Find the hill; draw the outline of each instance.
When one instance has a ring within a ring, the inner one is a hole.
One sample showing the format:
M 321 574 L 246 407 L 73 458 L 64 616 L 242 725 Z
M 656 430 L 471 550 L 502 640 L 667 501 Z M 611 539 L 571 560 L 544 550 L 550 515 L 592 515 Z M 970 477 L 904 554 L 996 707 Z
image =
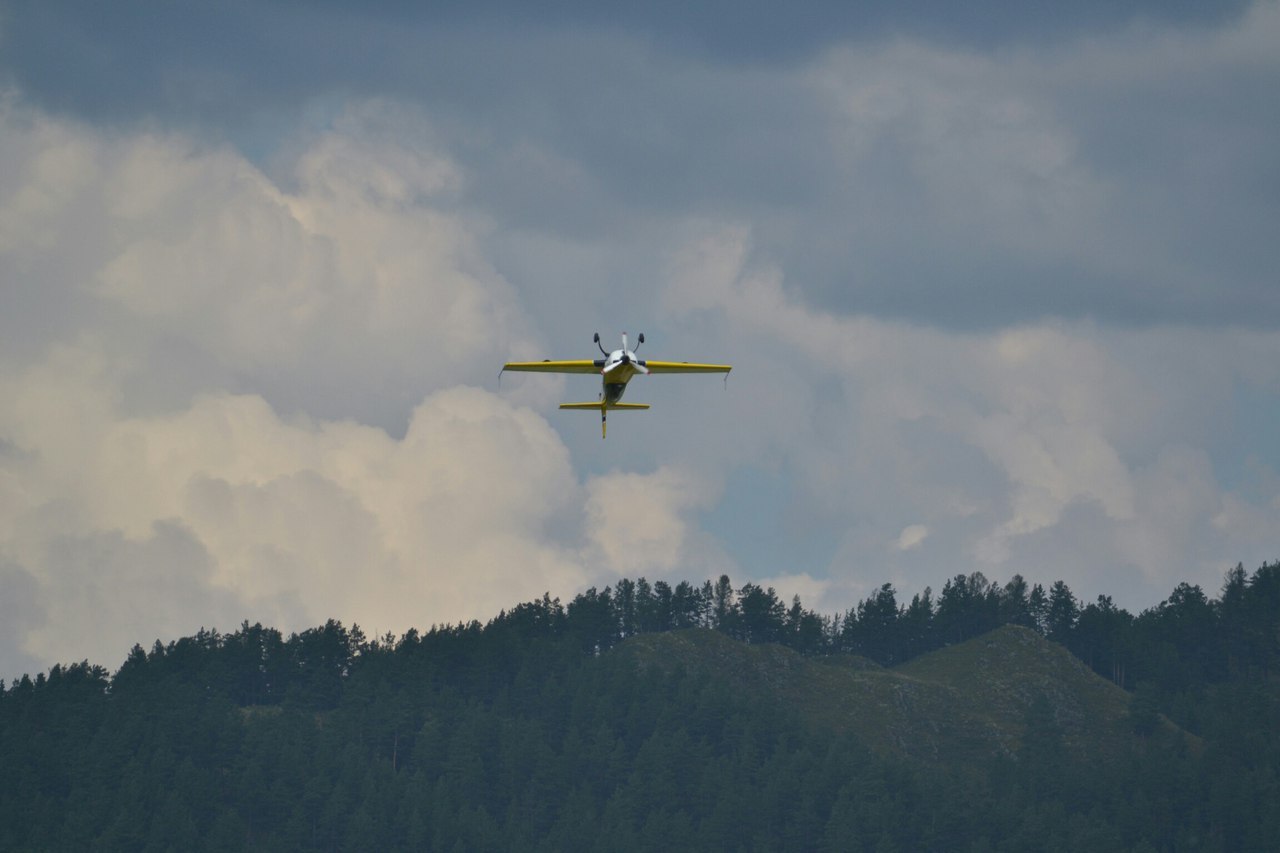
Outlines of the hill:
M 949 580 L 935 605 L 927 589 L 902 608 L 889 584 L 835 621 L 779 601 L 771 588 L 636 582 L 582 593 L 566 606 L 545 595 L 490 620 L 372 639 L 335 621 L 291 636 L 248 622 L 231 634 L 209 631 L 132 652 L 114 675 L 84 661 L 0 687 L 0 850 L 863 850 L 1270 850 L 1280 833 L 1280 570 L 1280 565 L 1229 572 L 1220 601 L 1184 584 L 1158 606 L 1133 618 L 1103 597 L 1082 609 L 1064 584 L 1027 589 L 1018 577 L 1002 587 L 976 575 Z
M 757 702 L 764 696 L 789 704 L 806 722 L 827 733 L 849 733 L 880 755 L 955 766 L 1000 756 L 1015 757 L 1024 743 L 1030 724 L 1048 725 L 1059 730 L 1070 753 L 1077 758 L 1113 756 L 1132 747 L 1136 738 L 1128 721 L 1130 697 L 1125 691 L 1096 675 L 1062 647 L 1023 627 L 1005 626 L 972 640 L 938 650 L 891 670 L 852 654 L 809 659 L 777 645 L 745 645 L 716 632 L 699 629 L 638 636 L 625 641 L 616 651 L 635 660 L 640 668 L 657 667 L 668 671 L 679 666 L 730 680 L 742 702 Z M 1047 714 L 1047 720 L 1035 721 L 1036 712 Z

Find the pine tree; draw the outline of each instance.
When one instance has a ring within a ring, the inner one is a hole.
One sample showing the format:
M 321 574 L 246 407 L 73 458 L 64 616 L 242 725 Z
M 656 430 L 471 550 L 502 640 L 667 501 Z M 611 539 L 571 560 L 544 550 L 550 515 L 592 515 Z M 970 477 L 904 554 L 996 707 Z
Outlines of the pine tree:
M 1064 645 L 1069 645 L 1079 616 L 1079 606 L 1073 594 L 1065 582 L 1059 580 L 1054 582 L 1049 592 L 1046 616 L 1047 638 Z

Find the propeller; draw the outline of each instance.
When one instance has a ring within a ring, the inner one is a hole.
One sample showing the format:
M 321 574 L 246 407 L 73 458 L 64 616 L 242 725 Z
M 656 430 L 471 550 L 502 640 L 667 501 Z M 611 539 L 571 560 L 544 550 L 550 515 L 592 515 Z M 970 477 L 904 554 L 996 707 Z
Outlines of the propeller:
M 627 334 L 623 331 L 622 336 L 622 347 L 621 364 L 632 366 L 635 371 L 644 375 L 649 375 L 649 371 L 645 365 L 638 360 L 632 358 L 634 351 L 628 348 Z M 644 334 L 640 333 L 638 346 L 644 342 Z

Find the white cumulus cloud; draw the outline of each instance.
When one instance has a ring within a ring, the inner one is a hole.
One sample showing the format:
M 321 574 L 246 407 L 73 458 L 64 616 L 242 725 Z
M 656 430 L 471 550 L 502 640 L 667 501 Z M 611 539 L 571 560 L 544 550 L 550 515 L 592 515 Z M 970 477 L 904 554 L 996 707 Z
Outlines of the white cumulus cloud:
M 519 336 L 520 301 L 477 251 L 471 225 L 435 203 L 457 187 L 458 176 L 446 157 L 404 142 L 422 123 L 380 103 L 358 107 L 302 149 L 295 181 L 287 190 L 231 150 L 202 148 L 181 136 L 100 132 L 5 104 L 0 113 L 0 139 L 8 155 L 0 186 L 0 221 L 32 230 L 5 230 L 0 262 L 9 277 L 22 273 L 25 292 L 71 309 L 45 318 L 42 341 L 8 353 L 0 370 L 0 577 L 7 601 L 24 601 L 23 616 L 6 622 L 0 666 L 90 658 L 114 665 L 132 644 L 250 618 L 299 629 L 332 616 L 385 631 L 488 615 L 545 591 L 571 592 L 586 582 L 577 535 L 586 497 L 559 437 L 531 410 L 464 384 L 472 376 L 491 379 L 503 346 L 530 348 Z M 7 296 L 9 322 L 41 318 L 18 302 Z

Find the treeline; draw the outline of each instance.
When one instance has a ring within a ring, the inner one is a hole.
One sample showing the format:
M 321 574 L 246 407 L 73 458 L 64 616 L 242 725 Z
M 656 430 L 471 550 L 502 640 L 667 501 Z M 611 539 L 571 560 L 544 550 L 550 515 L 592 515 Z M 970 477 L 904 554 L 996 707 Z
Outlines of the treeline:
M 581 592 L 566 605 L 548 595 L 502 612 L 484 625 L 477 621 L 369 639 L 358 625 L 348 628 L 336 621 L 286 637 L 279 630 L 246 623 L 230 635 L 208 630 L 146 650 L 136 645 L 114 676 L 88 662 L 15 681 L 8 690 L 18 694 L 73 674 L 109 689 L 156 677 L 223 685 L 233 703 L 244 706 L 290 702 L 322 709 L 336 705 L 345 679 L 362 661 L 386 652 L 420 652 L 442 667 L 486 673 L 530 643 L 564 641 L 568 647 L 596 656 L 637 634 L 692 628 L 715 629 L 745 643 L 779 643 L 806 655 L 857 654 L 889 667 L 930 651 L 975 637 L 1006 624 L 1022 625 L 1068 648 L 1096 672 L 1128 690 L 1146 683 L 1168 692 L 1250 676 L 1265 678 L 1280 672 L 1280 563 L 1276 562 L 1248 574 L 1241 564 L 1227 572 L 1218 598 L 1209 598 L 1199 586 L 1182 583 L 1161 603 L 1134 616 L 1104 595 L 1085 605 L 1061 579 L 1046 589 L 1017 575 L 1002 585 L 976 572 L 947 579 L 936 599 L 928 586 L 904 605 L 888 582 L 841 615 L 825 616 L 804 607 L 798 595 L 787 605 L 772 588 L 749 583 L 735 589 L 729 577 L 697 584 L 623 579 L 613 586 Z
M 877 755 L 845 736 L 804 726 L 786 703 L 769 694 L 743 696 L 725 679 L 701 670 L 631 666 L 624 655 L 584 655 L 565 639 L 549 642 L 540 635 L 500 656 L 485 646 L 513 641 L 523 630 L 507 623 L 481 635 L 453 628 L 392 647 L 376 640 L 353 658 L 333 706 L 317 709 L 331 697 L 294 692 L 279 705 L 236 706 L 214 675 L 224 675 L 210 635 L 187 649 L 198 677 L 174 667 L 167 653 L 119 684 L 79 665 L 55 670 L 49 677 L 0 700 L 0 763 L 7 779 L 0 789 L 0 850 L 622 851 L 801 851 L 1129 849 L 1146 837 L 1169 843 L 1204 832 L 1205 820 L 1153 818 L 1144 801 L 1207 794 L 1180 781 L 1197 775 L 1184 755 L 1152 772 L 1135 756 L 1104 780 L 1096 771 L 1067 773 L 1048 733 L 1048 762 L 1026 760 L 1022 770 L 994 762 L 986 778 L 961 785 L 952 773 L 924 774 Z M 1063 813 L 1063 795 L 1089 804 L 1088 820 Z M 1264 834 L 1275 826 L 1250 820 L 1243 831 Z M 1057 780 L 1050 796 L 1036 793 L 1038 780 Z M 1136 802 L 1114 794 L 1118 786 L 1139 794 Z M 344 634 L 335 624 L 326 631 L 336 641 Z
M 828 617 L 805 608 L 797 596 L 787 605 L 773 589 L 749 583 L 736 590 L 727 576 L 700 585 L 622 580 L 614 588 L 590 589 L 561 609 L 558 601 L 546 599 L 519 607 L 509 618 L 530 619 L 552 634 L 562 632 L 580 638 L 585 649 L 600 651 L 633 634 L 691 627 L 714 628 L 746 643 L 775 642 L 811 656 L 850 652 L 891 667 L 938 648 L 967 640 L 1006 624 L 1025 626 L 1068 648 L 1096 672 L 1128 690 L 1148 681 L 1176 691 L 1192 683 L 1215 683 L 1252 675 L 1264 677 L 1280 671 L 1280 564 L 1263 564 L 1250 576 L 1240 564 L 1226 573 L 1219 598 L 1210 598 L 1199 585 L 1180 583 L 1167 599 L 1135 616 L 1103 595 L 1086 604 L 1060 579 L 1046 589 L 1017 575 L 1002 585 L 977 572 L 948 579 L 936 599 L 930 587 L 903 603 L 888 582 L 844 613 Z
M 919 654 L 982 634 L 1005 623 L 1025 626 L 1066 647 L 1098 673 L 1127 689 L 1148 681 L 1176 691 L 1194 683 L 1217 683 L 1250 676 L 1264 678 L 1280 671 L 1280 563 L 1263 565 L 1249 576 L 1241 564 L 1226 573 L 1219 597 L 1211 598 L 1198 586 L 1181 582 L 1167 599 L 1135 616 L 1103 594 L 1087 605 L 1062 581 L 1054 582 L 1046 592 L 1040 584 L 1030 586 L 1018 575 L 1002 586 L 977 573 L 948 579 L 935 603 L 928 588 L 905 606 L 898 603 L 893 587 L 887 584 L 836 620 L 827 621 L 823 651 L 839 650 L 861 654 L 889 667 Z
M 994 584 L 977 574 L 957 577 L 902 604 L 889 584 L 841 615 L 822 616 L 753 583 L 735 589 L 727 577 L 699 585 L 625 580 L 564 603 L 545 595 L 480 622 L 374 637 L 335 621 L 293 635 L 247 622 L 231 634 L 211 631 L 133 651 L 115 673 L 83 661 L 0 686 L 0 849 L 637 850 L 807 850 L 1268 849 L 1280 832 L 1280 564 L 1230 571 L 1217 598 L 1184 583 L 1156 607 L 1132 616 L 1103 597 L 1083 606 L 1065 585 Z M 609 649 L 635 634 L 693 627 L 716 630 L 747 643 L 778 642 L 811 656 L 855 653 L 889 666 L 1009 622 L 1025 625 L 1068 647 L 1098 672 L 1135 691 L 1131 719 L 1135 751 L 1072 763 L 1046 709 L 1030 720 L 1017 757 L 993 756 L 989 765 L 919 772 L 877 755 L 845 736 L 804 726 L 784 696 L 743 695 L 732 679 L 676 666 L 640 668 Z M 1159 710 L 1200 737 L 1195 749 L 1157 723 Z

